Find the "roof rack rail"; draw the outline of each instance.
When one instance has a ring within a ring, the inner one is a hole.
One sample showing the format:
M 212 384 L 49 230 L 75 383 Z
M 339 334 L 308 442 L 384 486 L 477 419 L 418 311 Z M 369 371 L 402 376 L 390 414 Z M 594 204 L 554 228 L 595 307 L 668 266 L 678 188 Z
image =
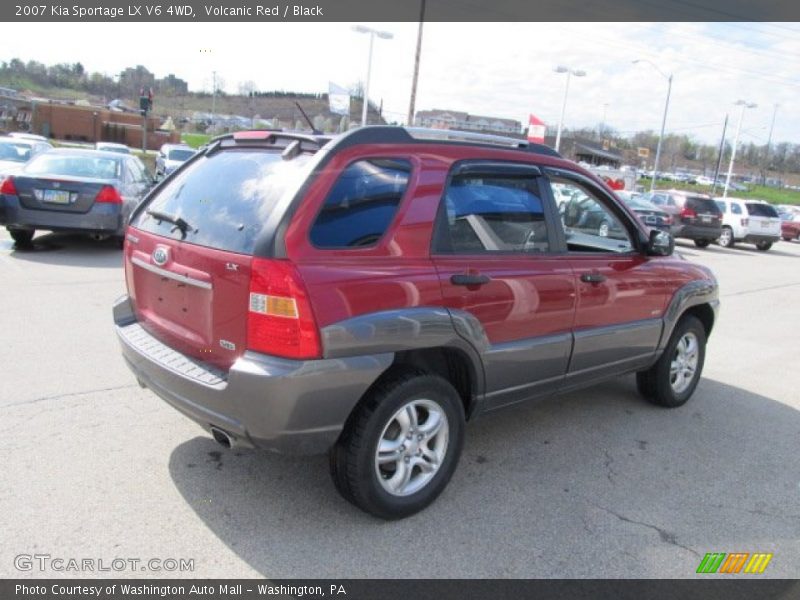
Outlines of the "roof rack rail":
M 488 146 L 495 146 L 519 150 L 561 158 L 560 154 L 551 148 L 542 144 L 531 143 L 523 139 L 458 130 L 411 127 L 385 126 L 368 126 L 353 130 L 343 135 L 337 145 L 347 146 L 364 143 L 378 144 L 383 143 L 395 144 L 421 142 L 444 142 L 478 144 Z

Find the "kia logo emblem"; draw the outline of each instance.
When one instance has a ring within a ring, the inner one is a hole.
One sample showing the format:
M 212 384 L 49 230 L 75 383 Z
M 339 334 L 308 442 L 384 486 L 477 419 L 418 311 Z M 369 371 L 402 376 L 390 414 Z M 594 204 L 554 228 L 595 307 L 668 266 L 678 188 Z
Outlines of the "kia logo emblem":
M 168 261 L 169 257 L 169 252 L 167 248 L 161 247 L 157 247 L 154 251 L 152 255 L 153 262 L 157 265 L 162 266 Z

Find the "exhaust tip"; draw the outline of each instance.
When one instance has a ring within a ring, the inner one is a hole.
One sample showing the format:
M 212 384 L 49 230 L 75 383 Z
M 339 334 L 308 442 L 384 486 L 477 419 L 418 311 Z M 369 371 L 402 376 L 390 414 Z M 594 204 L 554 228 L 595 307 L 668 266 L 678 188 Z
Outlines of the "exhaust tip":
M 229 449 L 233 446 L 233 441 L 230 435 L 220 429 L 215 427 L 211 427 L 211 432 L 214 440 L 222 446 Z

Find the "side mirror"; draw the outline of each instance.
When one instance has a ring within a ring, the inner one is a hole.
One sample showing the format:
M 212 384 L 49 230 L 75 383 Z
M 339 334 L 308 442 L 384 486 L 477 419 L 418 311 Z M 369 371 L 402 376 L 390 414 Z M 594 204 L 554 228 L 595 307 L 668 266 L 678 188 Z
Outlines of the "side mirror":
M 673 236 L 667 232 L 655 229 L 651 229 L 647 247 L 647 252 L 649 255 L 664 256 L 668 256 L 672 255 L 674 251 L 675 243 Z

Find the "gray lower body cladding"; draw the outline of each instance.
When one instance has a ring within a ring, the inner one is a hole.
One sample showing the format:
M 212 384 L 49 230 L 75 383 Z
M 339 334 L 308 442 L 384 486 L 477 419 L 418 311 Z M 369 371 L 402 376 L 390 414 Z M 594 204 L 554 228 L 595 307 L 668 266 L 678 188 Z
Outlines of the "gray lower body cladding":
M 352 409 L 369 387 L 392 363 L 392 353 L 343 358 L 302 361 L 289 360 L 247 352 L 224 374 L 174 351 L 152 336 L 136 321 L 127 298 L 122 298 L 115 306 L 114 313 L 116 330 L 125 360 L 140 382 L 174 407 L 207 430 L 213 427 L 226 431 L 234 444 L 292 454 L 315 454 L 325 452 L 337 439 Z

